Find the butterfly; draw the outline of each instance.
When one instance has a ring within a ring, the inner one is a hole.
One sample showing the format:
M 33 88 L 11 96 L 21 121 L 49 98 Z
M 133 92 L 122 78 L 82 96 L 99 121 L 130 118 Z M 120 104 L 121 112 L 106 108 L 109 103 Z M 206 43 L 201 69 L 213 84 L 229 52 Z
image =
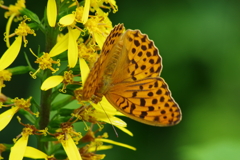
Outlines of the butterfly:
M 98 59 L 95 63 L 88 76 L 84 85 L 81 99 L 86 101 L 90 100 L 95 103 L 100 102 L 103 96 L 119 111 L 128 117 L 145 124 L 156 126 L 169 126 L 177 124 L 181 121 L 181 111 L 178 104 L 174 100 L 169 89 L 167 84 L 163 78 L 159 77 L 162 69 L 162 59 L 157 48 L 152 40 L 150 40 L 146 34 L 142 34 L 139 30 L 131 30 L 129 29 L 125 31 L 123 24 L 119 24 L 115 26 L 106 39 L 103 46 L 102 51 Z

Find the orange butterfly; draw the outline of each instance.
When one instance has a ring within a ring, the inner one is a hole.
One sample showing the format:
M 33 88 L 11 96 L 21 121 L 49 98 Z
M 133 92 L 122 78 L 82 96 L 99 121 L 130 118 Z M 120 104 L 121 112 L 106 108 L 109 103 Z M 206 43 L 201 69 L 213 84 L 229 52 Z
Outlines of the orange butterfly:
M 138 30 L 129 30 L 125 31 L 123 24 L 116 25 L 105 41 L 101 54 L 88 76 L 83 89 L 82 100 L 90 100 L 96 103 L 100 102 L 103 96 L 105 96 L 112 106 L 125 115 L 139 122 L 155 126 L 170 126 L 179 123 L 181 119 L 181 111 L 178 105 L 172 97 L 167 84 L 163 78 L 159 77 L 162 67 L 162 59 L 159 54 L 158 50 L 154 44 L 154 42 L 149 39 L 147 35 L 143 34 Z

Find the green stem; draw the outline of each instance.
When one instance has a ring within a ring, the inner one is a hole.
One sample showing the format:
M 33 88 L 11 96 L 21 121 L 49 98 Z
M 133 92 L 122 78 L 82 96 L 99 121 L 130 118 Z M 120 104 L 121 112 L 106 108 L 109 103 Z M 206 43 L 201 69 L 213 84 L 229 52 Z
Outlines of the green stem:
M 48 125 L 50 116 L 51 102 L 51 96 L 52 90 L 50 89 L 46 91 L 41 91 L 41 95 L 40 108 L 40 114 L 39 129 L 45 129 Z M 38 149 L 39 149 L 43 151 L 44 151 L 44 148 L 47 148 L 47 143 L 45 142 L 41 142 L 41 138 L 44 136 L 39 136 L 38 143 Z M 43 77 L 49 77 L 51 74 L 52 76 L 51 71 L 47 70 L 45 71 L 43 72 L 45 72 L 45 76 Z
M 52 89 L 50 89 L 46 91 L 41 91 L 40 110 L 40 114 L 39 129 L 44 129 L 48 126 L 50 117 L 51 106 L 51 102 L 52 98 L 51 99 L 52 93 Z M 56 41 L 59 30 L 55 28 L 48 27 L 46 30 L 45 34 L 46 36 L 46 47 L 45 52 L 47 53 L 51 52 L 50 51 L 56 43 Z M 41 140 L 43 136 L 43 135 L 38 137 L 38 149 L 42 150 L 40 151 L 45 151 L 45 149 L 48 149 L 48 142 L 42 142 Z M 42 82 L 46 79 L 52 75 L 52 74 L 51 70 L 47 69 L 42 72 L 43 74 Z

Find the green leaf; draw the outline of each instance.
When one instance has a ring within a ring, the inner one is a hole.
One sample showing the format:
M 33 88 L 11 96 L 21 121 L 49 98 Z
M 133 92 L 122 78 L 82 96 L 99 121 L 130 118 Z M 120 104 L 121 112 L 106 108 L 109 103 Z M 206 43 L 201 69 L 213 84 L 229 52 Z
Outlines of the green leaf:
M 8 70 L 14 75 L 24 74 L 30 72 L 30 71 L 34 71 L 31 67 L 27 66 L 19 66 L 15 67 L 6 69 Z

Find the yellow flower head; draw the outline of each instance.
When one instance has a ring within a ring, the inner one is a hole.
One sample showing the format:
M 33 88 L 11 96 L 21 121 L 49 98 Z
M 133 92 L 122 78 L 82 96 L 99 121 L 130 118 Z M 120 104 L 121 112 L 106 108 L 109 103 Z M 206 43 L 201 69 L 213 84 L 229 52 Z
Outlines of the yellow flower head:
M 75 15 L 75 21 L 79 23 L 83 23 L 83 22 L 82 18 L 83 20 L 84 7 L 83 6 L 80 6 L 76 8 Z
M 48 53 L 42 53 L 44 54 L 40 57 L 37 56 L 32 52 L 35 57 L 37 57 L 37 60 L 34 62 L 39 64 L 39 68 L 38 69 L 35 73 L 31 72 L 30 71 L 30 75 L 35 79 L 36 78 L 36 74 L 41 70 L 50 69 L 52 72 L 53 73 L 57 72 L 59 69 L 59 68 L 54 69 L 52 66 L 54 65 L 52 64 L 58 64 L 56 65 L 60 66 L 60 60 L 56 60 L 58 61 L 53 60 L 50 54 Z
M 18 0 L 16 4 L 15 5 L 11 5 L 8 7 L 2 5 L 1 7 L 9 10 L 6 12 L 5 13 L 5 18 L 7 18 L 12 15 L 14 14 L 15 15 L 19 15 L 20 14 L 19 10 L 21 10 L 21 9 L 26 7 L 25 4 L 25 0 Z
M 76 145 L 81 138 L 82 137 L 81 134 L 74 131 L 70 122 L 66 122 L 61 124 L 61 132 L 56 133 L 55 136 L 62 145 L 67 155 L 69 160 L 82 160 L 81 156 Z
M 3 70 L 1 71 L 0 69 L 0 94 L 1 92 L 1 88 L 5 87 L 5 83 L 4 85 L 3 81 L 10 81 L 11 79 L 12 73 L 7 70 Z
M 99 55 L 98 53 L 97 55 L 96 49 L 93 48 L 96 46 L 88 45 L 87 45 L 83 43 L 82 42 L 79 46 L 78 44 L 78 49 L 79 57 L 84 59 L 88 62 L 89 68 L 92 68 L 97 59 L 98 59 Z
M 10 29 L 11 25 L 10 22 L 7 26 L 6 29 L 5 40 L 8 47 L 10 47 L 10 45 L 9 38 L 14 36 L 17 35 L 19 36 L 17 37 L 22 37 L 24 41 L 24 44 L 25 48 L 28 42 L 26 38 L 26 37 L 28 34 L 32 34 L 32 35 L 36 36 L 35 31 L 29 27 L 26 23 L 27 20 L 31 20 L 29 18 L 25 18 L 24 20 L 20 22 L 18 28 L 16 28 L 14 33 L 10 35 L 9 34 Z
M 18 97 L 12 100 L 12 101 L 16 107 L 21 108 L 25 110 L 26 110 L 30 111 L 29 107 L 31 106 L 31 102 L 30 102 L 32 98 L 33 97 L 31 97 L 26 100 L 22 98 L 20 100 Z
M 21 99 L 17 98 L 16 98 L 12 100 L 13 104 L 12 107 L 13 105 L 13 107 L 6 111 L 0 114 L 0 122 L 1 120 L 0 127 L 0 131 L 6 127 L 11 120 L 12 118 L 19 109 L 23 109 L 36 116 L 38 116 L 39 113 L 37 112 L 38 113 L 33 113 L 30 109 L 31 104 L 30 102 L 32 97 L 31 97 L 26 100 L 25 101 L 22 97 Z
M 34 135 L 32 134 L 41 135 L 43 134 L 38 132 L 42 130 L 38 130 L 32 125 L 28 125 L 28 124 L 26 125 L 20 122 L 22 124 L 25 126 L 25 127 L 21 133 L 21 138 L 19 138 L 19 135 L 15 140 L 14 138 L 15 143 L 13 147 L 11 148 L 10 157 L 9 155 L 9 160 L 20 160 L 24 157 L 25 151 L 26 150 L 29 137 L 29 135 Z M 20 120 L 20 119 L 18 116 L 19 122 Z
M 86 22 L 85 26 L 89 32 L 93 37 L 94 39 L 97 43 L 100 48 L 101 50 L 103 46 L 103 44 L 105 41 L 107 36 L 110 32 L 112 28 L 112 24 L 108 17 L 108 13 L 104 13 L 101 9 L 98 9 L 95 16 L 93 16 Z
M 25 48 L 28 42 L 26 38 L 27 35 L 30 34 L 34 34 L 32 35 L 36 36 L 35 31 L 28 26 L 25 21 L 25 20 L 21 22 L 20 23 L 18 27 L 15 31 L 15 34 L 23 37 L 24 41 L 24 44 Z
M 99 9 L 99 8 L 112 9 L 113 9 L 113 13 L 116 13 L 118 10 L 118 6 L 116 5 L 116 1 L 114 0 L 91 0 L 91 4 L 90 2 L 91 7 L 91 11 L 93 12 Z M 106 5 L 103 4 L 109 4 L 110 6 L 110 7 Z

